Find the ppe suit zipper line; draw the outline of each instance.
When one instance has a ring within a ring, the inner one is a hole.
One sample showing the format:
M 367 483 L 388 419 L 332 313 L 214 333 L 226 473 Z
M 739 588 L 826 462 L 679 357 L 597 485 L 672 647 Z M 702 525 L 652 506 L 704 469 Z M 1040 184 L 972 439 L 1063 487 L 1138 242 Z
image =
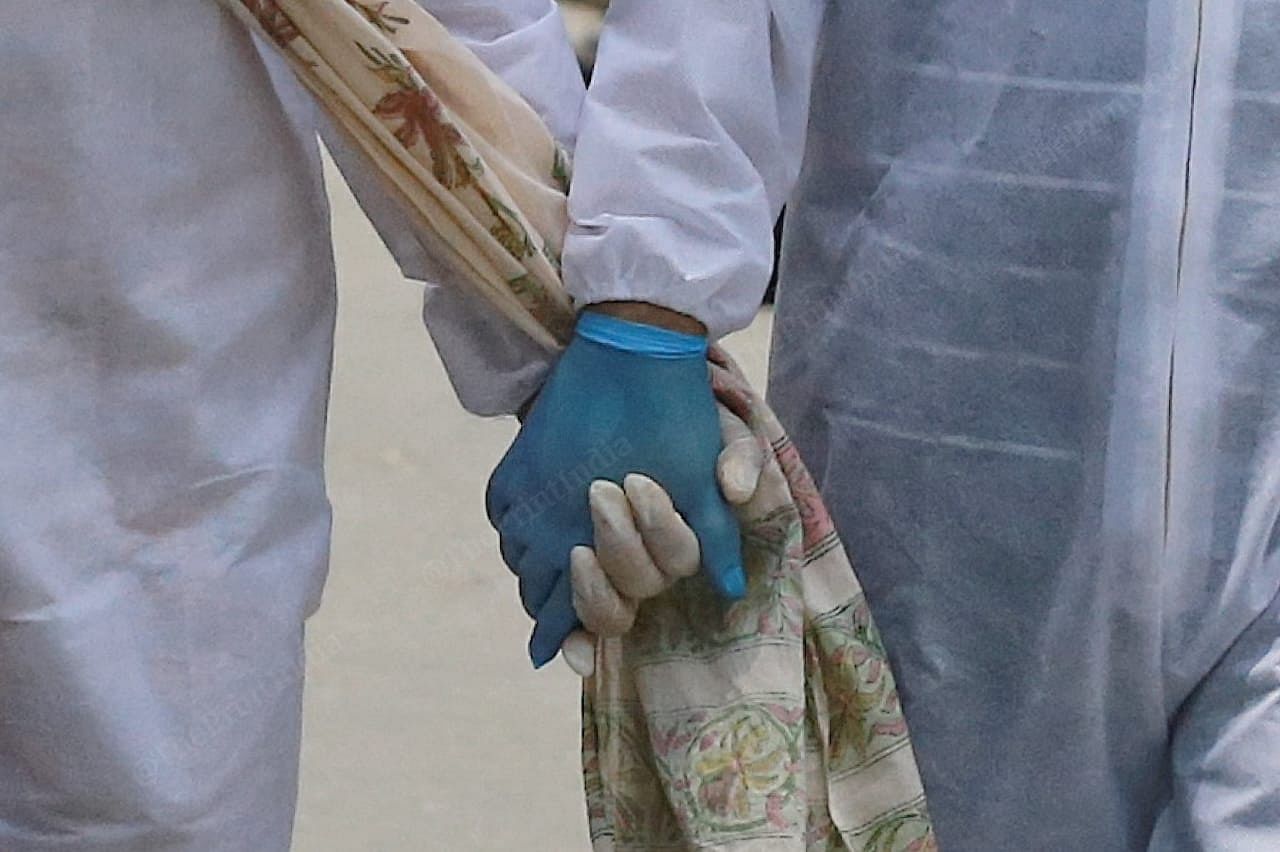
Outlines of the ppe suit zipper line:
M 1191 87 L 1184 174 L 1184 192 L 1178 239 L 1178 249 L 1174 285 L 1174 299 L 1168 370 L 1165 447 L 1165 468 L 1163 510 L 1163 542 L 1167 549 L 1170 530 L 1173 462 L 1173 430 L 1174 398 L 1177 356 L 1177 332 L 1189 217 L 1196 115 L 1196 98 L 1199 82 L 1204 30 L 1204 0 L 1197 0 L 1197 27 L 1191 78 Z

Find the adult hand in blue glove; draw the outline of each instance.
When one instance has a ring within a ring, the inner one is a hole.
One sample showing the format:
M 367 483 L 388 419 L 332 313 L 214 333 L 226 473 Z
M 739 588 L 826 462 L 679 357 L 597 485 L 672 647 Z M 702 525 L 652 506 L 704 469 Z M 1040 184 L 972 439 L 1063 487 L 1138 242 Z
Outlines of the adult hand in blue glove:
M 669 496 L 659 485 L 641 474 L 628 474 L 621 488 L 614 483 L 599 479 L 591 484 L 589 501 L 593 520 L 594 548 L 576 546 L 569 556 L 574 608 L 584 627 L 569 634 L 560 650 L 568 665 L 583 678 L 594 674 L 599 639 L 624 635 L 631 629 L 643 600 L 661 594 L 683 578 L 699 573 L 700 549 L 696 536 L 675 510 Z M 722 492 L 740 519 L 755 496 L 770 453 L 744 420 L 719 403 L 722 449 L 717 462 L 717 476 Z
M 574 338 L 557 363 L 513 443 L 490 479 L 486 510 L 500 536 L 503 559 L 518 576 L 522 603 L 536 622 L 529 649 L 535 667 L 554 659 L 566 637 L 580 625 L 573 606 L 569 554 L 576 545 L 592 545 L 592 519 L 588 499 L 589 484 L 598 478 L 620 483 L 628 473 L 643 473 L 662 486 L 699 541 L 703 577 L 726 599 L 739 599 L 745 592 L 738 524 L 716 485 L 716 462 L 721 449 L 719 418 L 709 380 L 705 337 L 623 319 L 590 309 L 581 313 Z

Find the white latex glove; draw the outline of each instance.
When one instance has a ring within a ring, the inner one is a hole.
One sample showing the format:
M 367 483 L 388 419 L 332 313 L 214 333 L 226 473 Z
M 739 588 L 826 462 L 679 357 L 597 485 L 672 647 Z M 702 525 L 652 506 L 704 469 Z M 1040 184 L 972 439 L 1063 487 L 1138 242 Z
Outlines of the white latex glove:
M 597 637 L 620 636 L 632 628 L 640 601 L 663 592 L 679 579 L 697 573 L 701 558 L 697 538 L 674 508 L 668 495 L 655 481 L 638 473 L 626 476 L 622 487 L 605 480 L 594 481 L 589 494 L 595 547 L 576 546 L 570 556 L 574 607 L 585 628 L 570 635 L 560 649 L 568 665 L 583 678 L 593 674 Z M 717 462 L 717 478 L 726 499 L 733 505 L 745 504 L 754 495 L 765 460 L 765 450 L 742 420 L 722 406 L 719 407 L 723 446 Z

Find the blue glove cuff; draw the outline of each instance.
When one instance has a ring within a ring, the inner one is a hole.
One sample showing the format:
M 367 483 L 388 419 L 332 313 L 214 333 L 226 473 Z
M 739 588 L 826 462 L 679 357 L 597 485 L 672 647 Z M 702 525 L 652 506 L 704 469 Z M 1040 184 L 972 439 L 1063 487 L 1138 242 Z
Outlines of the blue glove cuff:
M 642 323 L 636 323 L 593 311 L 583 311 L 579 315 L 575 331 L 576 335 L 590 341 L 622 351 L 662 359 L 705 358 L 709 346 L 706 336 L 686 334 Z

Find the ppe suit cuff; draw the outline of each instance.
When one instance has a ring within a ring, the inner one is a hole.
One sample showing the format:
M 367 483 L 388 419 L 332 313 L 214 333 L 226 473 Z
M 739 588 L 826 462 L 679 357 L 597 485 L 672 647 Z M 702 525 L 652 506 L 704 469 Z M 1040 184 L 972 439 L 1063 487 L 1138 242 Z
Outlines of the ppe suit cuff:
M 728 334 L 742 329 L 750 325 L 761 302 L 764 287 L 759 288 L 759 293 L 750 296 L 749 306 L 742 304 L 741 294 L 736 299 L 702 298 L 696 288 L 688 287 L 682 282 L 661 286 L 640 287 L 623 280 L 619 280 L 607 285 L 603 284 L 586 288 L 579 288 L 573 295 L 576 306 L 580 309 L 605 302 L 642 302 L 674 311 L 699 320 L 708 330 L 706 339 L 713 342 Z
M 711 341 L 748 326 L 759 308 L 772 266 L 771 226 L 765 228 L 766 239 L 757 243 L 718 234 L 715 239 L 695 234 L 686 226 L 663 218 L 610 215 L 589 224 L 580 222 L 573 224 L 565 244 L 563 268 L 565 286 L 579 308 L 603 302 L 645 302 L 695 318 L 706 327 Z
M 705 358 L 708 345 L 705 336 L 688 334 L 593 312 L 584 312 L 579 317 L 575 330 L 578 337 L 625 352 L 660 359 Z

